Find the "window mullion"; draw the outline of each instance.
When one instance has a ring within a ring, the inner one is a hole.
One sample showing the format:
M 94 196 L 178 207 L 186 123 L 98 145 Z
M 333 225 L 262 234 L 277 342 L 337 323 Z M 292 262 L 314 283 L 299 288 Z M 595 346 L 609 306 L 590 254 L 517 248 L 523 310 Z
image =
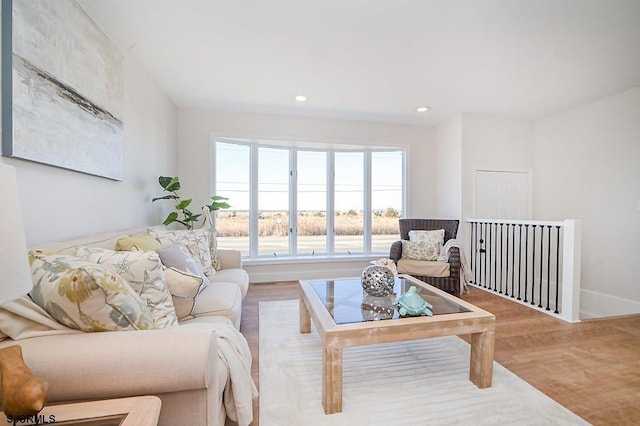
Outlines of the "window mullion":
M 289 150 L 289 162 L 290 168 L 289 177 L 290 175 L 289 184 L 289 253 L 293 255 L 298 254 L 297 251 L 297 151 L 296 148 Z
M 258 193 L 258 156 L 259 148 L 257 144 L 253 144 L 251 147 L 250 164 L 251 169 L 250 174 L 250 216 L 249 214 L 250 221 L 249 231 L 250 257 L 257 257 L 258 255 L 259 226 L 258 222 L 259 218 Z
M 371 167 L 372 157 L 371 150 L 365 149 L 363 158 L 364 164 L 363 170 L 364 172 L 363 183 L 364 181 L 363 202 L 363 213 L 364 253 L 371 253 L 372 241 L 372 215 L 371 211 L 372 207 L 372 165 Z
M 326 250 L 327 254 L 331 254 L 335 253 L 335 249 L 334 245 L 335 241 L 335 152 L 332 150 L 327 150 L 327 169 L 326 178 L 327 180 L 326 185 L 327 189 L 326 194 L 326 208 L 327 212 L 326 217 Z

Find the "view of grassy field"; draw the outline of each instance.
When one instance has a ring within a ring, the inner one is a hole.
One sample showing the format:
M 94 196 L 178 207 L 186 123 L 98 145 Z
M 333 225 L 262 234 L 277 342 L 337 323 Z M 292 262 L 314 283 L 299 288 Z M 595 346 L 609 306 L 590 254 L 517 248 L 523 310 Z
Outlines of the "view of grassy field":
M 260 242 L 259 247 L 259 254 L 288 253 L 289 218 L 287 212 L 262 212 L 258 221 Z M 220 247 L 238 249 L 246 255 L 249 251 L 249 222 L 248 211 L 233 211 L 231 212 L 219 212 L 216 221 L 216 228 L 218 236 L 218 243 Z M 302 254 L 318 254 L 326 252 L 326 218 L 323 212 L 299 212 L 297 219 L 297 253 Z M 335 220 L 335 253 L 342 253 L 350 252 L 355 253 L 363 252 L 363 215 L 354 211 L 336 213 Z M 385 212 L 376 212 L 373 217 L 372 226 L 372 252 L 387 252 L 392 242 L 399 239 L 398 219 L 399 213 L 391 209 Z

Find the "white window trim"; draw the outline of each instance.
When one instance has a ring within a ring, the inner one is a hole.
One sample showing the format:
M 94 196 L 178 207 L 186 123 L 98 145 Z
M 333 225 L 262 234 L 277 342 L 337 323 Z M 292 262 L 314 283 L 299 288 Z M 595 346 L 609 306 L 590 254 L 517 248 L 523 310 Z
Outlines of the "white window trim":
M 404 216 L 406 212 L 407 186 L 408 182 L 407 169 L 407 148 L 390 146 L 373 148 L 358 144 L 344 144 L 344 148 L 334 148 L 335 144 L 319 142 L 296 142 L 235 137 L 212 136 L 211 162 L 213 173 L 211 173 L 211 185 L 213 193 L 217 193 L 216 188 L 215 163 L 216 159 L 216 142 L 230 143 L 250 146 L 250 169 L 249 247 L 250 257 L 244 257 L 243 262 L 249 264 L 276 263 L 294 263 L 298 261 L 322 261 L 328 259 L 346 261 L 379 258 L 380 252 L 371 252 L 372 244 L 371 232 L 372 228 L 372 152 L 397 151 L 402 152 L 402 191 L 401 208 Z M 258 152 L 260 147 L 271 147 L 289 150 L 289 213 L 296 211 L 289 215 L 289 254 L 274 256 L 258 255 L 259 246 L 258 225 L 259 210 L 253 206 L 258 206 Z M 297 254 L 297 176 L 297 151 L 320 151 L 326 153 L 327 180 L 326 221 L 327 228 L 326 241 L 326 254 L 312 255 Z M 335 253 L 335 156 L 335 152 L 363 152 L 364 188 L 363 212 L 364 252 L 351 254 Z

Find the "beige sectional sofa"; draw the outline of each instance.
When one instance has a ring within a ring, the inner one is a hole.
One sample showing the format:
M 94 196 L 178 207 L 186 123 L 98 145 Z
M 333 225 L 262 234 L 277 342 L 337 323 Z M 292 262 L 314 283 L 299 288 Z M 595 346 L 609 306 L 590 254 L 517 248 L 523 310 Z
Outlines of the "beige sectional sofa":
M 34 372 L 50 383 L 49 404 L 77 401 L 146 395 L 157 395 L 162 401 L 159 425 L 224 425 L 228 417 L 240 424 L 248 424 L 252 419 L 252 400 L 257 394 L 250 375 L 251 355 L 246 341 L 239 331 L 243 299 L 248 291 L 248 274 L 242 269 L 240 252 L 231 250 L 218 250 L 221 269 L 214 274 L 211 285 L 201 291 L 196 298 L 191 317 L 170 328 L 146 331 L 86 332 L 69 329 L 57 323 L 27 297 L 0 307 L 0 348 L 16 344 L 21 346 L 27 364 Z M 40 245 L 33 248 L 46 252 L 72 253 L 80 246 L 113 249 L 117 240 L 124 235 L 132 235 L 146 230 L 134 230 L 93 236 L 75 240 Z

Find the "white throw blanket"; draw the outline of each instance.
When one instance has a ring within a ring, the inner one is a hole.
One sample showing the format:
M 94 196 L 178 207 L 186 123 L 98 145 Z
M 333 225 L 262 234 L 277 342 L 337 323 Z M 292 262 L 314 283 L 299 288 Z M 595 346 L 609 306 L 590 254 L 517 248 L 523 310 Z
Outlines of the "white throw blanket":
M 36 304 L 29 297 L 25 296 L 21 298 L 4 304 L 0 308 L 0 332 L 14 340 L 17 340 L 55 334 L 61 334 L 82 333 L 82 331 L 71 329 L 59 323 L 55 320 L 45 311 Z
M 245 338 L 230 324 L 209 324 L 215 329 L 218 342 L 219 359 L 228 367 L 229 377 L 225 387 L 223 403 L 228 417 L 242 426 L 246 426 L 250 424 L 253 418 L 253 399 L 258 396 L 258 391 L 251 376 L 251 366 L 252 360 L 250 350 Z
M 449 252 L 452 247 L 456 247 L 459 248 L 460 258 L 461 263 L 460 284 L 460 294 L 466 293 L 470 292 L 466 284 L 471 281 L 473 277 L 470 266 L 467 261 L 463 246 L 461 242 L 455 239 L 449 239 L 444 245 L 439 256 L 437 260 L 445 262 L 449 260 Z
M 227 415 L 241 426 L 245 426 L 251 423 L 253 416 L 252 400 L 259 394 L 251 376 L 251 353 L 245 338 L 232 325 L 221 323 L 207 323 L 206 326 L 215 330 L 217 338 L 218 358 L 228 368 L 229 374 L 225 388 L 223 401 Z M 29 298 L 27 296 L 0 306 L 0 341 L 3 334 L 15 340 L 58 334 L 83 333 L 82 331 L 71 329 L 55 321 L 52 317 Z

